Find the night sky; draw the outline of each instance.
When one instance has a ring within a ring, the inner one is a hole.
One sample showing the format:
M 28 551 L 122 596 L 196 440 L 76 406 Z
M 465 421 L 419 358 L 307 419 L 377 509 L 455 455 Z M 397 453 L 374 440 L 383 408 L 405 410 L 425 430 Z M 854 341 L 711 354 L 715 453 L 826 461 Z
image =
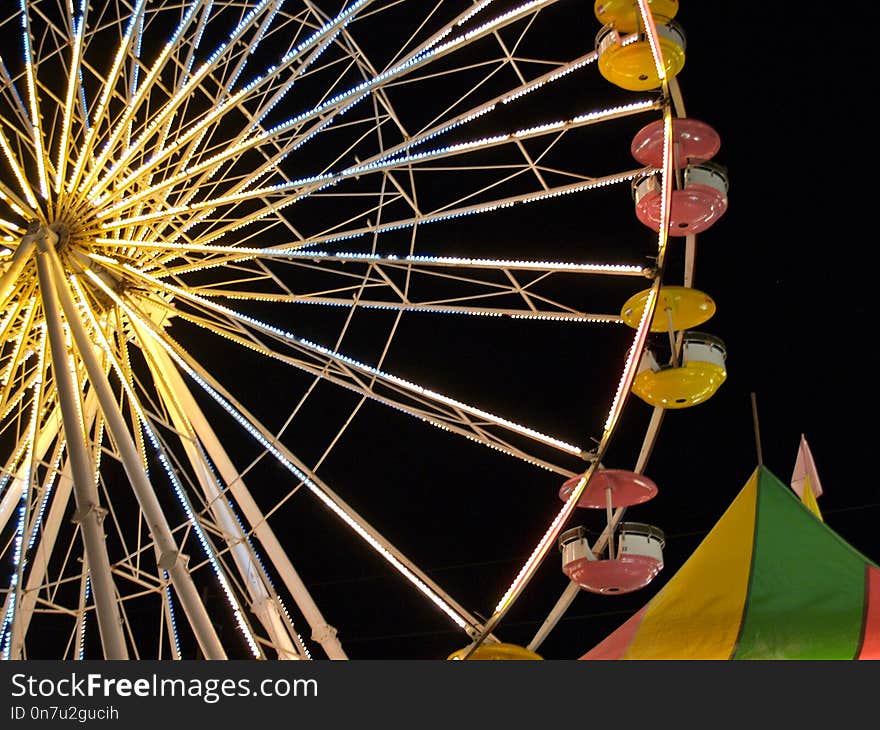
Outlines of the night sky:
M 790 478 L 802 433 L 810 444 L 825 491 L 819 502 L 827 524 L 872 560 L 880 559 L 880 540 L 876 531 L 880 494 L 870 463 L 873 448 L 869 283 L 874 267 L 862 258 L 870 237 L 871 210 L 865 173 L 866 123 L 855 91 L 870 90 L 870 75 L 854 33 L 835 33 L 821 8 L 801 3 L 797 10 L 735 2 L 708 3 L 682 1 L 678 19 L 687 36 L 687 61 L 678 78 L 688 115 L 711 124 L 721 135 L 721 149 L 715 161 L 727 167 L 730 183 L 728 212 L 711 229 L 698 236 L 694 286 L 715 299 L 717 314 L 703 327 L 726 343 L 728 376 L 718 393 L 703 405 L 667 413 L 645 473 L 659 484 L 659 497 L 628 512 L 626 518 L 653 524 L 666 532 L 665 569 L 646 589 L 617 597 L 581 593 L 538 651 L 548 659 L 576 659 L 637 611 L 686 560 L 746 482 L 758 462 L 752 395 L 757 407 L 762 462 L 786 484 Z M 553 496 L 562 482 L 555 475 L 535 474 L 482 451 L 367 405 L 364 417 L 356 420 L 324 473 L 333 484 L 354 486 L 345 497 L 467 608 L 487 618 L 559 507 Z M 426 384 L 475 395 L 476 402 L 506 414 L 513 403 L 526 414 L 527 422 L 583 444 L 598 436 L 599 413 L 613 393 L 618 359 L 578 361 L 577 334 L 525 330 L 518 323 L 493 322 L 492 346 L 483 348 L 481 324 L 434 322 L 400 346 L 391 361 L 401 373 L 418 371 Z M 375 559 L 361 557 L 356 541 L 328 524 L 328 553 L 303 569 L 352 658 L 443 658 L 468 642 Z M 566 585 L 555 547 L 521 598 L 495 632 L 499 639 L 528 644 Z M 632 396 L 604 465 L 632 469 L 650 408 Z M 609 223 L 566 211 L 559 219 L 541 221 L 548 231 L 573 236 L 633 230 L 632 219 Z M 518 220 L 499 217 L 498 237 L 513 236 Z M 571 518 L 597 531 L 604 517 L 580 513 Z M 584 2 L 583 34 L 599 28 Z M 587 415 L 588 387 L 605 394 Z M 673 241 L 668 272 L 681 281 Z M 325 518 L 299 503 L 316 525 Z M 437 365 L 431 375 L 423 375 L 426 361 Z M 314 544 L 304 537 L 303 550 L 310 552 Z
M 874 437 L 870 344 L 873 319 L 869 301 L 874 266 L 861 258 L 870 244 L 871 208 L 868 179 L 853 174 L 869 160 L 865 112 L 858 107 L 859 91 L 869 92 L 871 75 L 855 33 L 858 22 L 836 33 L 821 6 L 800 3 L 798 8 L 731 2 L 682 2 L 678 19 L 687 36 L 687 61 L 678 78 L 688 115 L 713 125 L 723 141 L 716 161 L 727 167 L 730 181 L 729 210 L 715 226 L 698 236 L 694 286 L 713 297 L 718 313 L 702 328 L 722 338 L 727 346 L 728 379 L 710 401 L 690 409 L 668 412 L 646 471 L 661 489 L 656 500 L 630 510 L 626 518 L 655 524 L 666 532 L 665 569 L 646 589 L 627 595 L 602 597 L 581 593 L 539 650 L 546 658 L 570 659 L 580 656 L 642 606 L 686 560 L 740 490 L 758 463 L 751 394 L 757 406 L 762 462 L 786 484 L 790 479 L 801 434 L 809 441 L 825 491 L 819 501 L 826 523 L 870 559 L 880 559 L 880 540 L 876 531 L 880 494 L 871 464 Z M 510 532 L 523 522 L 512 487 L 487 510 L 485 493 L 500 482 L 520 476 L 494 463 L 488 467 L 478 456 L 454 469 L 433 447 L 413 453 L 400 450 L 394 458 L 404 474 L 412 474 L 412 500 L 437 500 L 436 523 L 424 526 L 429 545 L 412 546 L 431 575 L 470 608 L 489 615 L 488 597 L 500 597 L 557 507 L 547 498 L 544 514 L 534 514 L 534 532 L 516 535 L 522 550 L 509 553 Z M 418 609 L 383 598 L 391 580 L 378 569 L 354 576 L 336 561 L 316 590 L 332 599 L 358 590 L 353 632 L 339 631 L 352 656 L 440 658 L 466 643 L 452 631 L 433 630 Z M 555 548 L 529 587 L 495 633 L 505 641 L 527 644 L 566 585 Z M 632 397 L 605 466 L 631 467 L 637 441 L 626 429 L 639 430 L 650 408 Z M 478 503 L 487 538 L 476 554 L 455 536 L 457 527 L 469 521 L 468 501 Z M 538 397 L 538 411 L 552 425 L 567 408 L 569 383 Z M 449 494 L 432 497 L 420 484 L 424 473 L 447 480 L 445 491 L 465 489 L 458 512 L 445 508 Z M 551 363 L 571 353 L 550 350 L 543 353 Z M 541 478 L 540 488 L 552 495 L 554 478 Z M 585 33 L 592 32 L 594 18 L 586 12 Z M 577 434 L 577 424 L 567 422 L 562 432 Z M 515 375 L 503 373 L 500 380 L 515 383 Z M 590 228 L 589 219 L 568 222 Z M 430 509 L 418 519 L 432 520 Z

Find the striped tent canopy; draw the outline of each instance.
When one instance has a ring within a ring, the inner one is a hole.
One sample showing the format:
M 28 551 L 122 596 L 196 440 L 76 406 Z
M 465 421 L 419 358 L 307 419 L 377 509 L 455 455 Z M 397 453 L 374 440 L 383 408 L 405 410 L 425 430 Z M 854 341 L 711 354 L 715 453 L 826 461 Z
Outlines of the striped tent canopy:
M 880 659 L 880 568 L 837 535 L 786 486 L 763 466 L 759 466 L 720 519 L 687 561 L 640 611 L 580 658 L 586 660 L 641 659 L 645 660 L 778 659 Z

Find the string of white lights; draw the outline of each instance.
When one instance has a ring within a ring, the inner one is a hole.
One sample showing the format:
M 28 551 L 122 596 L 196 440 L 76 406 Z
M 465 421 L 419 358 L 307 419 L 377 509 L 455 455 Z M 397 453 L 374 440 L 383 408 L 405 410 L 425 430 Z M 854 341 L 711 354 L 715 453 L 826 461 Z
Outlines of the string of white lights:
M 300 337 L 292 333 L 199 296 L 183 288 L 164 282 L 143 272 L 139 272 L 128 265 L 123 265 L 123 269 L 137 277 L 141 278 L 162 289 L 216 312 L 280 338 L 290 344 L 327 357 L 360 371 L 418 394 L 514 432 L 558 449 L 575 456 L 579 456 L 584 453 L 581 448 L 512 421 L 423 387 L 417 384 L 361 362 L 355 359 Z
M 128 190 L 146 173 L 174 155 L 183 147 L 225 116 L 228 111 L 235 108 L 246 98 L 262 93 L 266 84 L 279 76 L 293 64 L 303 52 L 318 44 L 317 51 L 299 68 L 295 77 L 305 72 L 310 64 L 328 47 L 341 27 L 348 23 L 360 8 L 373 0 L 359 0 L 313 34 L 285 56 L 282 61 L 258 76 L 229 98 L 221 100 L 208 114 L 167 147 L 162 146 L 144 163 L 115 185 L 116 190 Z M 145 131 L 128 148 L 93 187 L 90 196 L 93 205 L 102 206 L 112 194 L 105 191 L 118 172 L 127 170 L 127 164 L 144 146 L 149 135 L 165 120 L 169 120 L 177 106 L 202 80 L 213 68 L 205 63 L 175 94 L 173 98 L 162 108 Z M 135 195 L 125 197 L 132 202 L 154 197 L 158 191 L 172 186 L 210 169 L 215 169 L 228 158 L 216 155 Z M 227 152 L 234 155 L 252 147 L 247 141 L 254 138 L 253 132 L 259 123 L 293 86 L 293 80 L 288 80 L 281 94 L 276 94 L 274 99 L 255 115 L 256 119 L 243 128 L 227 145 Z M 226 86 L 229 92 L 236 78 L 243 68 L 241 63 Z M 222 61 L 226 53 L 215 52 L 215 63 Z M 249 43 L 252 53 L 259 44 L 259 37 Z M 265 133 L 260 138 L 260 145 L 271 140 Z M 278 8 L 274 8 L 266 20 L 268 23 Z M 105 208 L 105 214 L 113 208 Z

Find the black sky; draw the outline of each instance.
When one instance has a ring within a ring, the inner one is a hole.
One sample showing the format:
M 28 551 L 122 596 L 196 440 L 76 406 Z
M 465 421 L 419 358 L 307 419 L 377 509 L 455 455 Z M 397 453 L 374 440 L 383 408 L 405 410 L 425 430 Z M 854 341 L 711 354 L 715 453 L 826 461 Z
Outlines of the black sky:
M 867 111 L 859 105 L 871 88 L 874 69 L 864 45 L 856 40 L 858 27 L 868 27 L 869 15 L 840 29 L 821 5 L 783 5 L 682 1 L 678 19 L 687 36 L 687 60 L 678 78 L 688 115 L 712 124 L 723 141 L 716 161 L 727 167 L 730 180 L 728 212 L 712 229 L 699 236 L 694 286 L 714 297 L 718 312 L 705 328 L 725 340 L 728 352 L 728 379 L 713 399 L 694 408 L 668 413 L 646 471 L 660 486 L 660 496 L 628 517 L 660 526 L 667 534 L 665 571 L 645 590 L 625 596 L 599 597 L 581 594 L 539 650 L 548 658 L 577 658 L 643 605 L 685 561 L 748 479 L 758 460 L 752 405 L 755 395 L 763 463 L 786 484 L 790 478 L 802 432 L 808 439 L 826 492 L 819 503 L 828 525 L 874 561 L 880 557 L 880 539 L 874 526 L 880 510 L 880 490 L 873 475 L 874 428 L 872 267 L 872 207 L 867 169 L 871 160 Z M 359 588 L 352 632 L 340 632 L 353 656 L 441 658 L 464 642 L 455 633 L 433 630 L 416 609 L 382 599 L 390 579 L 375 573 L 357 577 L 341 575 L 316 588 L 329 599 L 342 599 L 348 586 Z M 551 514 L 535 516 L 535 533 L 521 536 L 519 554 L 504 553 L 506 523 L 515 524 L 515 497 L 500 498 L 485 531 L 499 535 L 497 552 L 490 538 L 476 556 L 455 540 L 456 526 L 443 511 L 443 529 L 425 530 L 434 547 L 425 549 L 423 568 L 473 609 L 489 614 L 486 596 L 501 595 Z M 527 644 L 565 585 L 556 550 L 496 633 L 504 640 Z M 478 461 L 458 472 L 429 451 L 416 457 L 400 455 L 413 477 L 413 499 L 432 499 L 418 488 L 422 469 L 435 476 L 448 470 L 449 483 L 480 493 L 508 476 L 487 473 Z M 646 413 L 644 404 L 630 402 L 633 421 Z M 584 2 L 587 34 L 597 27 Z M 620 445 L 620 462 L 634 457 Z M 457 519 L 468 520 L 466 508 Z

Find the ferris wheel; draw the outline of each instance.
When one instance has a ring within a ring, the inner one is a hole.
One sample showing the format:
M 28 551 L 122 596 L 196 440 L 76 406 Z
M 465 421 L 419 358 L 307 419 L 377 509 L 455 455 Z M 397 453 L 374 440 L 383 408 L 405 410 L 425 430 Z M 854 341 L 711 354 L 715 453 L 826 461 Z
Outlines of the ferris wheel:
M 579 590 L 631 590 L 657 572 L 657 530 L 619 527 L 622 511 L 654 494 L 642 473 L 664 410 L 702 403 L 724 380 L 723 343 L 706 335 L 686 335 L 715 311 L 710 297 L 691 288 L 694 238 L 727 208 L 724 170 L 708 162 L 718 147 L 712 128 L 687 119 L 674 77 L 684 63 L 684 35 L 674 21 L 678 2 L 319 0 L 205 0 L 90 4 L 83 0 L 21 0 L 0 23 L 0 218 L 3 246 L 0 262 L 0 525 L 3 601 L 0 649 L 4 658 L 347 658 L 352 631 L 337 620 L 357 594 L 322 589 L 320 577 L 366 557 L 390 572 L 401 601 L 417 601 L 472 654 L 494 645 L 500 659 L 525 655 L 501 641 L 504 617 L 540 568 L 570 582 L 555 613 Z M 491 583 L 456 590 L 423 563 L 438 545 L 462 561 L 476 544 L 526 557 L 523 566 Z M 646 418 L 627 468 L 609 472 L 603 462 L 624 409 L 632 401 Z M 548 556 L 578 506 L 597 507 L 608 523 L 596 541 L 569 530 L 562 542 L 566 574 Z M 670 237 L 682 247 L 680 286 L 663 275 Z M 491 522 L 501 502 L 521 505 L 504 526 Z M 614 572 L 640 543 L 644 560 Z M 586 576 L 593 563 L 611 569 L 611 577 Z

